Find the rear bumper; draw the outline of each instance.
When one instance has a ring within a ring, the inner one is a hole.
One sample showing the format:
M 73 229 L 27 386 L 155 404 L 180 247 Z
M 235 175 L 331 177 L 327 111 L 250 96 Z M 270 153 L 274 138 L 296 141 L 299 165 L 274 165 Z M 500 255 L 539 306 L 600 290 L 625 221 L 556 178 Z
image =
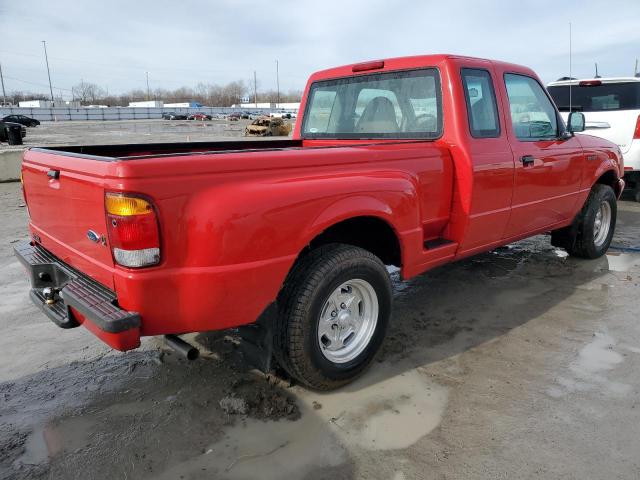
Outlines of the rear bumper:
M 54 323 L 62 328 L 71 328 L 83 325 L 102 340 L 113 348 L 123 351 L 137 348 L 140 344 L 140 317 L 138 313 L 119 309 L 115 293 L 89 277 L 74 269 L 37 244 L 24 243 L 14 247 L 14 253 L 27 270 L 31 284 L 30 298 Z M 47 303 L 44 292 L 46 288 L 52 289 L 53 295 L 49 297 L 51 302 Z

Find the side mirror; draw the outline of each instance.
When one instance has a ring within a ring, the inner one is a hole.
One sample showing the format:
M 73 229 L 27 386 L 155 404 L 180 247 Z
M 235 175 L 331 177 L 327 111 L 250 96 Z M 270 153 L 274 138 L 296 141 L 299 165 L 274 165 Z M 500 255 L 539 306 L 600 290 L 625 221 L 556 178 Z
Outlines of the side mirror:
M 585 129 L 585 118 L 582 112 L 571 111 L 569 115 L 568 120 L 568 130 L 570 133 L 583 132 Z

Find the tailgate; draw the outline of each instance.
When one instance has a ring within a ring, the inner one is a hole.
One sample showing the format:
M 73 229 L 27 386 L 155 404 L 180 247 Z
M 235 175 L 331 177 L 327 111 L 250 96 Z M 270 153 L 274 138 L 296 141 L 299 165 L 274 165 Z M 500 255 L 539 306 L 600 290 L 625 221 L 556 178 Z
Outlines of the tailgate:
M 104 161 L 60 155 L 29 150 L 24 155 L 22 173 L 32 232 L 39 237 L 42 246 L 67 263 L 113 290 L 113 260 L 108 243 L 104 202 L 104 179 L 108 169 Z

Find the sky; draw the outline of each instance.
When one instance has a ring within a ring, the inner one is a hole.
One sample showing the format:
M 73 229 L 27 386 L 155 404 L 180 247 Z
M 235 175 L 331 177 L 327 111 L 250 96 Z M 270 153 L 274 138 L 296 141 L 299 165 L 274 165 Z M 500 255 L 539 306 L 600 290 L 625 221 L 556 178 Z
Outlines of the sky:
M 48 92 L 48 81 L 41 40 L 46 40 L 54 94 L 71 97 L 71 87 L 82 81 L 95 83 L 112 93 L 121 93 L 135 88 L 146 89 L 146 71 L 152 89 L 195 86 L 198 82 L 220 84 L 235 80 L 251 81 L 256 70 L 259 91 L 276 88 L 276 59 L 278 63 L 281 91 L 303 89 L 308 76 L 314 71 L 338 65 L 374 59 L 417 54 L 450 53 L 503 60 L 532 67 L 545 83 L 569 74 L 569 21 L 572 25 L 573 77 L 593 76 L 596 61 L 602 76 L 633 75 L 635 59 L 640 57 L 640 1 L 546 1 L 497 1 L 487 0 L 457 1 L 323 0 L 319 2 L 279 0 L 267 1 L 221 0 L 141 1 L 0 0 L 0 60 L 7 90 Z

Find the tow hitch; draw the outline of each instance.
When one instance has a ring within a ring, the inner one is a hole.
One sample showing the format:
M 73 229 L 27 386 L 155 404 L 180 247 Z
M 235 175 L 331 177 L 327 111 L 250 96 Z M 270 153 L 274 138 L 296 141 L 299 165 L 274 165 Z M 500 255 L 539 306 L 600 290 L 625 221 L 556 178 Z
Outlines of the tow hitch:
M 55 304 L 57 300 L 56 295 L 59 291 L 60 290 L 55 288 L 49 287 L 47 287 L 42 290 L 42 294 L 47 305 L 51 305 Z

